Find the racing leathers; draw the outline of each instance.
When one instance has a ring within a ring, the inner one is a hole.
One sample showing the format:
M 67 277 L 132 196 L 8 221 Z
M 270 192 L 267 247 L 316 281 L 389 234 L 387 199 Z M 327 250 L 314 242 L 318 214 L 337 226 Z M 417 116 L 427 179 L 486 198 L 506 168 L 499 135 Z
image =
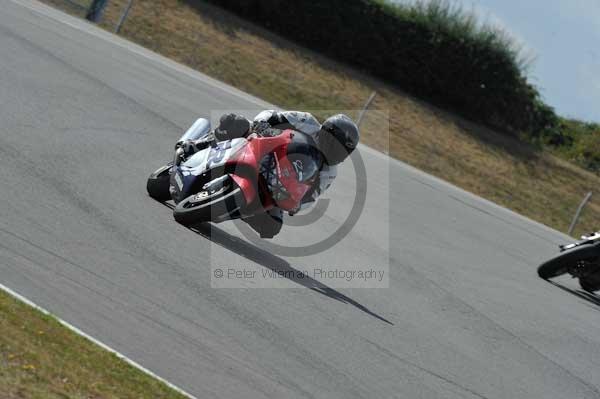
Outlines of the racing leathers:
M 321 125 L 314 116 L 307 112 L 293 111 L 281 111 L 267 110 L 258 114 L 254 119 L 252 128 L 257 129 L 262 124 L 277 129 L 286 129 L 290 128 L 308 135 L 315 141 L 317 148 L 319 147 L 318 134 L 321 129 Z M 324 162 L 319 172 L 319 176 L 314 189 L 310 192 L 310 196 L 304 199 L 302 208 L 305 208 L 313 205 L 317 198 L 330 187 L 337 175 L 337 166 L 331 166 Z

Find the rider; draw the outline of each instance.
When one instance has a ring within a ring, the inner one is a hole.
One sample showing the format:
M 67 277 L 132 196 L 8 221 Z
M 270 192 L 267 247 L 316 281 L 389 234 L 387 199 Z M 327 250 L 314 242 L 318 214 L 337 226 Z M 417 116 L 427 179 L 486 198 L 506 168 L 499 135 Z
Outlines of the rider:
M 337 165 L 346 159 L 357 146 L 359 139 L 359 131 L 357 126 L 348 116 L 341 114 L 331 116 L 321 125 L 314 116 L 307 112 L 266 110 L 258 114 L 251 122 L 242 116 L 234 114 L 223 115 L 220 119 L 219 125 L 214 131 L 215 137 L 220 141 L 241 137 L 245 137 L 253 133 L 260 135 L 267 135 L 275 130 L 292 129 L 310 136 L 323 156 L 323 161 L 316 184 L 303 200 L 302 208 L 312 205 L 321 194 L 331 185 L 337 174 Z M 266 212 L 242 219 L 247 223 L 264 238 L 272 238 L 281 230 L 283 219 L 283 211 L 277 207 Z M 197 151 L 197 142 L 186 142 L 182 144 L 184 151 L 188 155 Z

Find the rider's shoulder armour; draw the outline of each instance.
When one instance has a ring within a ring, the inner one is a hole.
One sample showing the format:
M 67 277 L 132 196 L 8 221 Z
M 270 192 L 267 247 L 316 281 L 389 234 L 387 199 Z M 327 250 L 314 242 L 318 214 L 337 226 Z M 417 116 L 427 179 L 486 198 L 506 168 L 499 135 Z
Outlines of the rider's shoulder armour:
M 311 114 L 306 112 L 294 111 L 285 111 L 281 113 L 285 118 L 288 122 L 291 125 L 297 130 L 314 137 L 321 128 L 321 125 L 315 117 Z

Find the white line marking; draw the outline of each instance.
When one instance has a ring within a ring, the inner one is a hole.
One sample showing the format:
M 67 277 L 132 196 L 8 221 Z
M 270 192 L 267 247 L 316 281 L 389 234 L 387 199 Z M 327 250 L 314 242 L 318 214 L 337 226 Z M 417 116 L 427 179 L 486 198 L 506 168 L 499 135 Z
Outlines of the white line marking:
M 196 397 L 187 392 L 142 366 L 136 362 L 100 341 L 84 332 L 78 328 L 65 321 L 16 292 L 0 283 L 0 289 L 4 291 L 8 294 L 35 309 L 46 315 L 54 318 L 62 325 L 68 329 L 81 336 L 105 350 L 115 355 L 120 359 L 166 385 L 175 391 L 191 399 L 197 399 Z

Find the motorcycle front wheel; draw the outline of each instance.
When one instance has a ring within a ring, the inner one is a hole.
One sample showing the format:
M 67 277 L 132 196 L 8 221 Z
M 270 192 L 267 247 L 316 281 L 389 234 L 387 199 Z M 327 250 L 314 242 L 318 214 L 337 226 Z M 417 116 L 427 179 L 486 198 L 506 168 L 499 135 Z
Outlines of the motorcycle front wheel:
M 229 178 L 219 189 L 212 191 L 201 191 L 184 199 L 177 204 L 173 211 L 173 214 L 176 221 L 184 225 L 188 225 L 205 222 L 220 222 L 224 220 L 231 219 L 231 215 L 245 206 L 245 199 L 242 190 Z
M 596 244 L 587 244 L 563 252 L 539 266 L 538 271 L 539 278 L 548 279 L 559 276 L 568 272 L 570 268 L 575 267 L 578 262 L 591 260 L 599 256 L 600 252 Z
M 158 201 L 163 202 L 167 201 L 171 199 L 171 195 L 169 191 L 170 181 L 170 177 L 169 173 L 171 168 L 171 164 L 168 164 L 163 166 L 154 172 L 150 175 L 147 181 L 147 191 L 150 196 L 154 199 Z

